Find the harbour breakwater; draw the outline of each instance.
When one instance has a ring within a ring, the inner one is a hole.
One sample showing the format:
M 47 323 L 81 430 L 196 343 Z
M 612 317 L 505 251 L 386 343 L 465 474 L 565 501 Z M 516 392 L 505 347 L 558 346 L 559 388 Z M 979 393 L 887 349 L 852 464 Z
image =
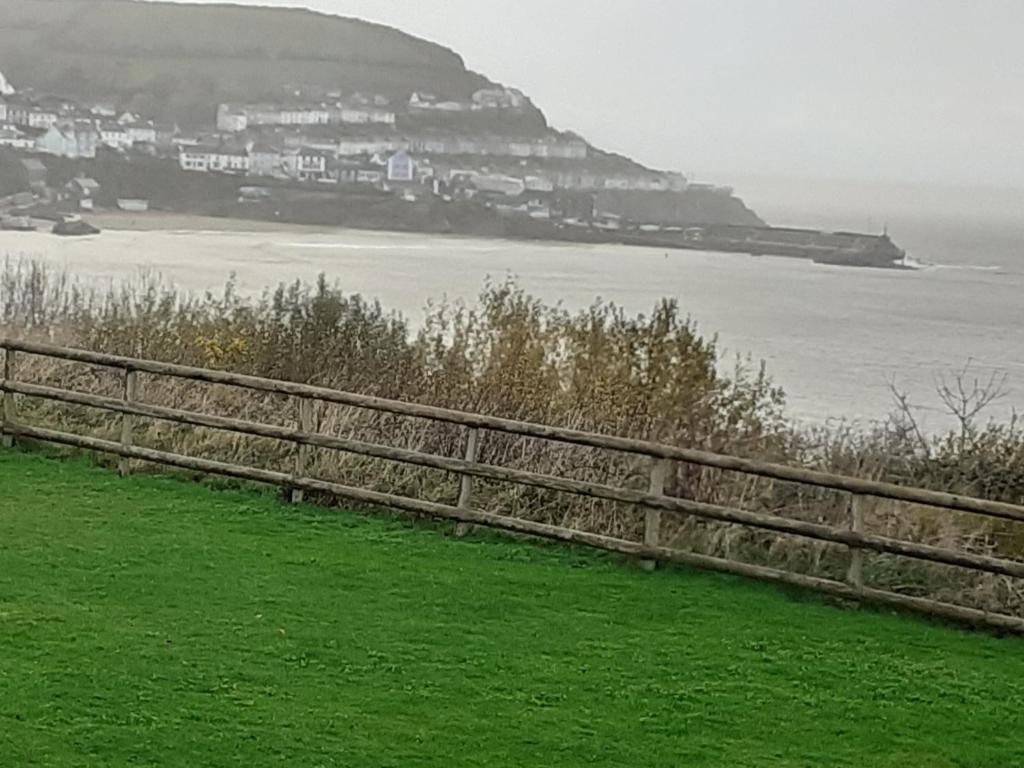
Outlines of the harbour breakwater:
M 819 263 L 844 266 L 908 269 L 905 250 L 897 246 L 885 232 L 879 235 L 849 232 L 827 232 L 809 229 L 763 226 L 721 225 L 662 226 L 619 224 L 613 226 L 589 225 L 583 226 L 525 220 L 509 220 L 506 234 L 515 237 L 589 243 L 621 244 L 633 246 L 749 254 L 753 256 L 779 256 L 808 259 Z

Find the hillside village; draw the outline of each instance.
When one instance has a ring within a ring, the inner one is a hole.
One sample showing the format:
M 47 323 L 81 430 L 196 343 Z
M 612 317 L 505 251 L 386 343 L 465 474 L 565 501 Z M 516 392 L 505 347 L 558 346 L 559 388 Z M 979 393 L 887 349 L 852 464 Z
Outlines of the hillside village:
M 188 127 L 158 122 L 150 116 L 121 109 L 116 104 L 19 89 L 0 74 L 0 148 L 45 162 L 47 157 L 79 162 L 88 180 L 88 161 L 155 159 L 174 164 L 181 172 L 236 178 L 238 200 L 260 201 L 269 197 L 268 185 L 335 191 L 339 195 L 375 191 L 409 203 L 429 199 L 442 202 L 470 201 L 503 215 L 607 229 L 641 225 L 648 229 L 683 224 L 678 195 L 731 199 L 732 189 L 690 184 L 681 173 L 652 171 L 628 159 L 601 152 L 576 135 L 548 128 L 529 98 L 519 90 L 497 86 L 479 89 L 464 101 L 416 91 L 401 99 L 381 94 L 307 87 L 292 87 L 276 101 L 211 104 L 206 124 Z M 40 163 L 25 165 L 26 177 L 36 174 L 28 189 L 35 201 L 70 199 L 87 211 L 93 207 L 94 195 L 86 192 L 90 184 L 72 183 L 55 192 L 39 179 Z M 147 189 L 125 193 L 134 208 L 142 207 Z

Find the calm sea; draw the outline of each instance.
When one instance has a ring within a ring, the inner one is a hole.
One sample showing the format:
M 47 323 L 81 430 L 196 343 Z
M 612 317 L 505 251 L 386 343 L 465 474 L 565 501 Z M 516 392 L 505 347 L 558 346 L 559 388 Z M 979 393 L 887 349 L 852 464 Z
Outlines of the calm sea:
M 846 206 L 830 206 L 781 191 L 755 190 L 749 202 L 773 222 L 832 228 L 888 228 L 894 239 L 908 250 L 920 269 L 908 272 L 827 267 L 792 259 L 616 247 L 544 244 L 400 234 L 341 231 L 330 233 L 149 232 L 107 231 L 95 239 L 60 239 L 46 234 L 0 233 L 0 254 L 38 256 L 88 279 L 115 279 L 149 269 L 188 291 L 218 290 L 233 272 L 242 290 L 256 292 L 281 281 L 312 280 L 321 272 L 349 291 L 376 298 L 416 321 L 430 299 L 472 300 L 488 278 L 500 280 L 512 274 L 529 292 L 576 309 L 601 298 L 612 300 L 631 312 L 647 312 L 662 296 L 676 297 L 706 334 L 717 334 L 728 365 L 733 355 L 749 355 L 765 361 L 773 378 L 786 389 L 791 416 L 816 423 L 836 419 L 867 421 L 882 419 L 892 410 L 891 384 L 908 393 L 930 430 L 947 425 L 935 390 L 937 381 L 968 365 L 970 379 L 1005 375 L 1005 395 L 986 412 L 993 418 L 1007 419 L 1014 408 L 1024 409 L 1024 194 L 986 206 L 968 192 L 963 205 L 929 212 L 911 203 L 882 205 L 876 196 L 861 206 L 848 194 Z

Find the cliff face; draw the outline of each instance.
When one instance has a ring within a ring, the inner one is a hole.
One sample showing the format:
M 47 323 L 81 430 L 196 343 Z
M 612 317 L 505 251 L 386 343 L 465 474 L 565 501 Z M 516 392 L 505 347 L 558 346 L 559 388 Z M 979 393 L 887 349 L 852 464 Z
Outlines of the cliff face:
M 595 204 L 597 211 L 618 215 L 633 221 L 674 225 L 707 224 L 711 223 L 750 226 L 765 225 L 763 221 L 739 199 L 722 191 L 699 188 L 693 188 L 682 192 L 604 191 L 597 194 Z
M 211 106 L 221 101 L 248 101 L 279 97 L 286 87 L 311 86 L 405 96 L 415 90 L 429 91 L 441 97 L 463 99 L 490 82 L 485 78 L 467 70 L 461 57 L 452 51 L 384 26 L 295 9 L 137 2 L 130 0 L 0 0 L 0 65 L 13 84 L 48 93 L 113 100 L 168 121 L 209 120 Z
M 217 104 L 227 102 L 278 101 L 300 89 L 304 97 L 321 98 L 333 91 L 381 94 L 401 103 L 415 91 L 431 93 L 443 100 L 468 101 L 475 91 L 495 85 L 482 75 L 467 70 L 461 57 L 451 50 L 385 26 L 303 10 L 239 5 L 195 5 L 135 0 L 0 0 L 0 69 L 18 89 L 80 102 L 112 102 L 120 109 L 188 127 L 210 127 Z M 598 201 L 598 208 L 635 220 L 671 223 L 704 223 L 759 224 L 761 220 L 737 198 L 698 189 L 682 193 L 605 192 Z M 532 106 L 519 111 L 435 113 L 415 116 L 416 124 L 473 133 L 545 135 L 551 133 L 543 114 Z M 580 166 L 572 170 L 604 177 L 648 171 L 632 159 L 591 148 L 588 159 L 570 162 Z

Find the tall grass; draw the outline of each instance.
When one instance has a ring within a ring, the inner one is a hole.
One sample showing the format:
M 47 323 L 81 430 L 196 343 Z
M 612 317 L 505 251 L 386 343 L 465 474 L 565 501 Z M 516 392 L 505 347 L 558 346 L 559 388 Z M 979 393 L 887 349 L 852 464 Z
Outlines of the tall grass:
M 49 340 L 99 351 L 230 370 L 567 427 L 598 431 L 1024 503 L 1024 432 L 1019 424 L 964 424 L 959 433 L 926 438 L 900 415 L 873 429 L 799 429 L 785 419 L 784 397 L 762 367 L 741 358 L 724 367 L 714 339 L 703 336 L 675 302 L 664 299 L 646 315 L 632 316 L 604 301 L 577 313 L 540 302 L 511 283 L 489 284 L 473 305 L 431 304 L 416 334 L 400 315 L 327 283 L 282 285 L 256 299 L 241 298 L 230 283 L 218 294 L 187 296 L 154 279 L 141 279 L 98 291 L 33 261 L 7 261 L 0 276 L 0 332 Z M 668 493 L 687 498 L 839 525 L 847 521 L 849 499 L 840 493 L 680 464 L 669 478 Z M 662 538 L 686 549 L 834 577 L 841 577 L 848 559 L 845 548 L 681 516 L 668 516 Z M 634 457 L 487 432 L 480 460 L 511 467 L 645 489 L 650 464 Z M 1022 531 L 955 514 L 876 500 L 865 510 L 868 530 L 902 538 L 1016 557 L 1024 553 Z M 1016 581 L 880 555 L 867 555 L 865 573 L 871 584 L 1011 612 L 1024 610 L 1024 592 Z M 640 515 L 618 504 L 478 481 L 473 503 L 502 513 L 635 539 L 641 535 Z M 457 427 L 322 403 L 316 410 L 317 429 L 326 433 L 453 456 L 461 455 L 467 436 Z M 457 479 L 445 473 L 327 451 L 314 451 L 313 474 L 341 482 L 452 503 L 458 494 Z M 294 424 L 296 407 L 288 398 L 144 377 L 141 394 L 147 401 L 279 424 Z M 276 442 L 143 421 L 140 443 L 278 469 L 291 466 L 292 448 Z M 84 366 L 25 358 L 19 377 L 115 395 L 120 387 L 114 374 Z M 82 409 L 25 402 L 20 411 L 33 421 L 114 436 L 118 420 Z

